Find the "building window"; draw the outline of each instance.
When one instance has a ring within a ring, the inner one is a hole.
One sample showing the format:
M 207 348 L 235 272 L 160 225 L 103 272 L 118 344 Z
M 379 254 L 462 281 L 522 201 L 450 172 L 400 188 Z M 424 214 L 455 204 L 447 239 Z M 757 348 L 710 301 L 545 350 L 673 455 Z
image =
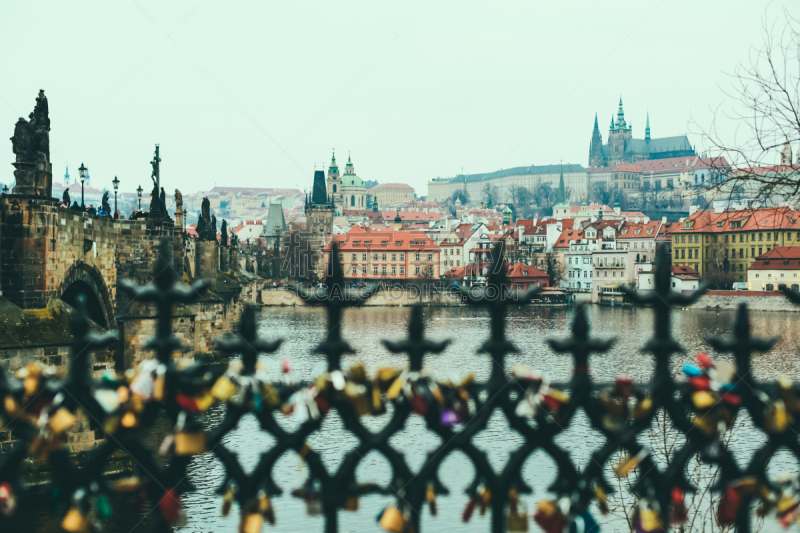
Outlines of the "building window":
M 405 274 L 405 269 L 402 265 L 400 268 L 400 273 L 401 275 Z
M 432 259 L 432 255 L 434 254 L 428 254 L 428 261 L 431 261 Z
M 416 254 L 415 255 L 415 260 L 418 261 L 420 260 L 420 254 L 418 253 Z
M 382 269 L 382 274 L 384 274 L 385 276 L 386 272 L 386 266 L 383 266 Z
M 373 260 L 378 260 L 378 254 L 373 254 Z
M 355 253 L 352 254 L 352 259 L 353 261 L 357 260 L 357 254 Z
M 382 255 L 382 260 L 385 261 L 387 260 L 387 255 L 388 254 L 384 253 Z
M 363 254 L 362 255 L 362 259 L 363 261 L 367 261 L 367 254 L 365 253 Z
M 396 261 L 396 254 L 392 253 L 394 254 L 391 254 L 392 258 L 391 260 L 394 261 Z
M 391 268 L 391 274 L 394 275 L 396 274 L 396 268 L 397 267 L 393 266 Z
M 419 274 L 420 272 L 420 268 L 421 267 L 417 266 L 415 268 L 415 274 Z
M 402 253 L 400 255 L 400 260 L 403 261 L 405 260 L 405 255 L 406 254 Z
M 341 252 L 339 255 L 339 259 L 340 261 L 343 260 L 343 255 Z
M 377 275 L 378 273 L 378 268 L 379 267 L 375 266 L 373 268 L 373 274 Z
M 362 268 L 362 274 L 366 275 L 367 273 L 367 268 L 368 267 L 364 266 Z

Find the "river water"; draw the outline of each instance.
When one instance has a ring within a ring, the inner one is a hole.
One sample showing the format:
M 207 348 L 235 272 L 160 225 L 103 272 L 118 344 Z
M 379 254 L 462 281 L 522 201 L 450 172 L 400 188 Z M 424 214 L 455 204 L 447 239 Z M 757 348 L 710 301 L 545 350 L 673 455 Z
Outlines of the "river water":
M 588 308 L 593 335 L 603 338 L 617 336 L 617 343 L 609 354 L 593 356 L 590 367 L 593 380 L 610 381 L 623 373 L 640 382 L 649 379 L 654 367 L 651 356 L 639 352 L 653 332 L 653 312 L 649 309 L 594 307 Z M 437 377 L 462 377 L 473 370 L 479 380 L 487 378 L 491 367 L 488 357 L 474 353 L 488 333 L 489 319 L 485 310 L 468 308 L 426 308 L 425 313 L 426 335 L 435 340 L 451 338 L 452 342 L 443 354 L 428 356 L 427 365 Z M 571 357 L 555 354 L 544 340 L 568 336 L 573 312 L 571 308 L 518 308 L 509 311 L 507 332 L 521 353 L 509 357 L 508 365 L 519 362 L 545 371 L 553 381 L 568 381 L 573 365 Z M 285 338 L 279 353 L 265 358 L 269 372 L 278 379 L 281 359 L 290 358 L 294 370 L 301 378 L 310 379 L 324 358 L 311 352 L 325 332 L 324 311 L 311 308 L 265 308 L 259 317 L 259 334 L 267 338 Z M 370 308 L 344 311 L 343 336 L 356 350 L 356 354 L 343 357 L 343 366 L 362 361 L 370 373 L 382 366 L 403 366 L 405 358 L 389 354 L 380 343 L 381 339 L 398 339 L 407 335 L 408 308 Z M 220 516 L 221 499 L 216 492 L 223 477 L 221 464 L 210 453 L 193 458 L 188 474 L 198 490 L 183 497 L 188 511 L 188 523 L 179 532 L 236 531 L 238 515 L 235 509 L 227 519 Z M 773 351 L 755 357 L 752 368 L 757 380 L 771 380 L 783 375 L 799 380 L 800 313 L 755 313 L 751 317 L 753 335 L 781 337 Z M 466 499 L 463 491 L 472 478 L 473 467 L 459 451 L 446 459 L 439 472 L 452 495 L 438 498 L 438 517 L 423 513 L 422 530 L 440 533 L 489 531 L 489 518 L 476 516 L 466 525 L 459 521 Z M 676 376 L 683 364 L 692 362 L 695 353 L 705 349 L 715 358 L 723 358 L 710 350 L 704 337 L 729 334 L 735 315 L 734 311 L 680 310 L 673 313 L 673 332 L 687 353 L 673 358 Z M 322 531 L 322 517 L 307 517 L 304 503 L 289 496 L 292 489 L 301 485 L 308 471 L 293 452 L 280 458 L 273 476 L 286 495 L 273 500 L 277 516 L 276 532 Z M 308 441 L 330 469 L 335 469 L 345 453 L 355 447 L 356 439 L 345 430 L 334 412 L 323 422 L 323 432 L 315 434 Z M 228 435 L 223 444 L 239 455 L 239 460 L 248 472 L 274 440 L 259 430 L 255 419 L 247 416 L 236 430 Z M 499 470 L 522 439 L 510 430 L 504 417 L 496 412 L 485 431 L 479 434 L 475 445 L 487 451 L 492 466 Z M 404 452 L 413 471 L 419 470 L 428 452 L 439 446 L 439 438 L 426 430 L 420 418 L 414 414 L 404 431 L 392 438 L 391 445 Z M 591 452 L 602 445 L 602 436 L 590 428 L 581 412 L 572 425 L 556 439 L 559 445 L 570 451 L 573 461 L 580 466 L 585 464 Z M 540 451 L 527 461 L 522 476 L 536 491 L 523 499 L 531 513 L 536 502 L 548 496 L 546 490 L 555 475 L 555 464 Z M 387 496 L 362 497 L 358 513 L 340 512 L 340 532 L 379 532 L 374 516 L 392 499 Z M 746 417 L 740 416 L 730 444 L 741 466 L 747 463 L 753 450 L 766 442 L 762 433 L 752 430 Z M 116 515 L 108 530 L 124 533 L 150 530 L 148 508 L 134 513 L 125 500 L 115 497 Z M 390 473 L 388 462 L 375 452 L 363 458 L 357 472 L 358 481 L 387 483 Z M 57 531 L 57 521 L 41 512 L 39 502 L 25 502 L 18 518 L 32 531 Z M 769 469 L 770 476 L 798 473 L 798 465 L 790 456 L 778 453 Z M 594 513 L 605 531 L 629 531 L 620 511 L 604 518 Z M 386 415 L 362 420 L 373 430 L 387 421 Z M 209 427 L 222 417 L 221 407 L 209 412 Z M 763 531 L 778 531 L 770 517 Z M 296 427 L 292 417 L 282 419 L 288 429 Z

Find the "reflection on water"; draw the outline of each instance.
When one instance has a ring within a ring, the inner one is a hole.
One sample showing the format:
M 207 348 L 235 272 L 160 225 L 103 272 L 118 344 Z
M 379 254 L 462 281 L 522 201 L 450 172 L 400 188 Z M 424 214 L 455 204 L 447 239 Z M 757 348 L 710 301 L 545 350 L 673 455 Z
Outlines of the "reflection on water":
M 622 373 L 638 381 L 650 379 L 654 366 L 650 356 L 639 352 L 652 333 L 652 310 L 591 307 L 589 313 L 593 334 L 605 338 L 616 336 L 617 341 L 611 353 L 593 356 L 590 372 L 596 381 L 610 381 Z M 450 338 L 452 343 L 443 354 L 428 356 L 427 365 L 437 377 L 460 377 L 473 370 L 479 380 L 487 378 L 491 367 L 487 357 L 474 354 L 479 344 L 488 334 L 487 312 L 469 308 L 429 308 L 425 310 L 427 336 L 437 340 Z M 520 308 L 508 310 L 508 335 L 521 352 L 508 358 L 508 365 L 519 362 L 546 371 L 555 382 L 569 380 L 573 364 L 569 356 L 555 354 L 543 340 L 569 335 L 572 309 Z M 307 308 L 265 308 L 259 319 L 259 334 L 268 338 L 282 337 L 286 340 L 277 354 L 264 358 L 273 377 L 279 378 L 281 358 L 291 358 L 294 373 L 309 380 L 323 362 L 323 356 L 310 353 L 324 334 L 325 318 L 322 310 Z M 406 335 L 408 308 L 365 308 L 344 312 L 343 335 L 355 349 L 357 354 L 344 356 L 343 365 L 361 361 L 371 373 L 381 366 L 405 364 L 405 358 L 388 353 L 380 343 L 381 338 L 397 339 Z M 210 454 L 193 458 L 188 475 L 198 491 L 185 496 L 189 523 L 179 531 L 236 531 L 238 516 L 235 510 L 227 519 L 220 516 L 221 499 L 216 492 L 223 480 L 222 465 Z M 800 343 L 800 315 L 793 313 L 752 313 L 753 335 L 781 337 L 772 352 L 754 357 L 753 371 L 758 380 L 772 380 L 781 375 L 800 380 L 797 348 Z M 439 498 L 439 514 L 435 519 L 423 512 L 423 530 L 441 532 L 488 531 L 488 519 L 475 516 L 469 524 L 460 523 L 460 513 L 465 502 L 464 491 L 474 471 L 471 465 L 459 451 L 443 461 L 441 476 L 452 496 Z M 734 319 L 734 311 L 684 310 L 673 313 L 673 333 L 687 352 L 674 357 L 673 367 L 676 377 L 697 351 L 709 349 L 704 338 L 729 333 Z M 307 517 L 304 503 L 287 495 L 304 480 L 308 471 L 294 453 L 287 453 L 278 461 L 273 476 L 286 495 L 274 499 L 278 531 L 322 531 L 321 517 Z M 255 467 L 260 454 L 269 449 L 274 439 L 259 430 L 255 419 L 247 416 L 223 443 L 236 454 L 248 473 Z M 308 440 L 330 470 L 337 468 L 344 454 L 356 447 L 356 439 L 346 431 L 334 412 L 323 423 L 323 432 L 315 434 Z M 486 430 L 477 435 L 475 445 L 487 451 L 492 467 L 501 469 L 522 438 L 510 429 L 502 414 L 495 412 Z M 404 451 L 413 471 L 419 470 L 428 453 L 440 445 L 440 438 L 425 429 L 421 419 L 414 414 L 404 430 L 393 437 L 390 444 Z M 556 441 L 570 452 L 575 463 L 582 467 L 603 441 L 599 433 L 589 428 L 586 417 L 580 412 L 574 423 Z M 524 464 L 523 477 L 536 491 L 527 501 L 530 512 L 535 502 L 544 497 L 556 474 L 554 462 L 538 451 Z M 373 518 L 391 499 L 382 495 L 362 498 L 359 513 L 340 512 L 340 531 L 379 531 Z M 740 464 L 745 464 L 753 450 L 764 443 L 764 436 L 750 429 L 749 420 L 743 417 L 731 444 Z M 121 498 L 116 498 L 113 532 L 149 531 L 147 517 L 139 524 L 148 509 L 133 513 Z M 363 458 L 357 471 L 358 481 L 389 482 L 390 464 L 375 451 Z M 58 521 L 42 514 L 39 502 L 27 502 L 16 520 L 36 530 L 57 531 Z M 796 461 L 785 455 L 778 455 L 769 475 L 797 472 Z M 361 420 L 373 430 L 386 422 L 389 415 Z M 208 415 L 209 428 L 221 420 L 222 408 L 217 408 Z M 627 531 L 627 526 L 619 521 L 606 525 L 606 531 Z M 280 418 L 288 430 L 295 427 L 293 418 Z M 770 520 L 765 530 L 774 530 Z

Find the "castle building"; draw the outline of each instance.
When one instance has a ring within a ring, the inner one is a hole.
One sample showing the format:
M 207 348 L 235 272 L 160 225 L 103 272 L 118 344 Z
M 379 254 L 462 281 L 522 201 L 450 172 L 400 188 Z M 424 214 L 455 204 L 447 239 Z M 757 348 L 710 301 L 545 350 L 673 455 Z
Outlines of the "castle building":
M 649 112 L 647 116 L 644 139 L 633 139 L 632 134 L 632 125 L 626 122 L 623 109 L 622 99 L 620 99 L 616 120 L 612 116 L 608 138 L 608 142 L 604 145 L 599 129 L 597 115 L 595 119 L 589 154 L 589 167 L 614 167 L 623 163 L 633 163 L 644 160 L 661 159 L 696 155 L 686 135 L 660 138 L 651 138 L 649 119 Z

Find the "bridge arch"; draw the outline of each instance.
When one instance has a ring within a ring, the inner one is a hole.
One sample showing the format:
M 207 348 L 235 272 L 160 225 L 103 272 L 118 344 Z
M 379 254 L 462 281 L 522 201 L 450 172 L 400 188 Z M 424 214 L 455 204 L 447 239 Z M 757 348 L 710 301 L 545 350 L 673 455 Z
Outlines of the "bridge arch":
M 107 330 L 116 329 L 116 323 L 113 306 L 110 299 L 108 288 L 101 274 L 95 266 L 80 262 L 73 265 L 66 274 L 58 289 L 56 296 L 71 306 L 75 307 L 77 296 L 82 293 L 86 296 L 88 313 L 90 318 L 99 325 Z

